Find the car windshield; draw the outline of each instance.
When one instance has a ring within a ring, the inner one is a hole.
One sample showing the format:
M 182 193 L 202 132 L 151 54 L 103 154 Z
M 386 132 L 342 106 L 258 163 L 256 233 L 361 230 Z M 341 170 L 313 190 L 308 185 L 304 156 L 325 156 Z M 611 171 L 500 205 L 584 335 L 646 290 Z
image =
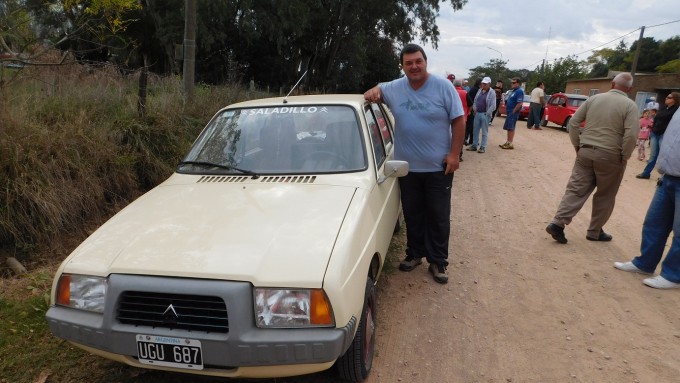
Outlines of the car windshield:
M 357 115 L 352 107 L 347 106 L 301 105 L 223 110 L 212 119 L 196 141 L 186 157 L 178 167 L 178 172 L 186 173 L 215 174 L 232 173 L 239 174 L 297 174 L 351 172 L 365 169 L 367 163 Z

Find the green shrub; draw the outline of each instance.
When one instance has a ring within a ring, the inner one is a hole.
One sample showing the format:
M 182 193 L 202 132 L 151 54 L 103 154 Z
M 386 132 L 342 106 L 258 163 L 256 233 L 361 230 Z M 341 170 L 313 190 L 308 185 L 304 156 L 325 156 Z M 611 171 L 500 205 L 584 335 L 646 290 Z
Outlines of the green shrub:
M 197 84 L 192 102 L 185 102 L 181 89 L 181 78 L 161 78 L 149 76 L 145 116 L 138 115 L 138 74 L 125 76 L 111 68 L 93 69 L 74 64 L 58 67 L 30 68 L 0 88 L 0 246 L 21 258 L 27 259 L 38 250 L 47 249 L 64 234 L 84 236 L 87 222 L 101 222 L 129 202 L 167 178 L 172 172 L 204 125 L 220 107 L 255 96 L 236 86 L 212 87 Z

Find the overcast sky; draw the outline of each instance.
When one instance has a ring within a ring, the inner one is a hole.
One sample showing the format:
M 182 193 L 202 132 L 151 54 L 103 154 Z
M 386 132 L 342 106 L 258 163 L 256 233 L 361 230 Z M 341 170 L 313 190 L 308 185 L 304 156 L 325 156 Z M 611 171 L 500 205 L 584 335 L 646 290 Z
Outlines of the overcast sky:
M 590 56 L 592 49 L 615 48 L 622 38 L 628 46 L 639 38 L 640 26 L 645 26 L 644 37 L 653 37 L 657 40 L 665 40 L 680 33 L 680 0 L 525 0 L 512 2 L 505 0 L 469 0 L 461 11 L 453 12 L 449 3 L 442 3 L 437 21 L 441 35 L 437 51 L 430 45 L 422 45 L 428 56 L 428 72 L 443 75 L 453 73 L 459 78 L 468 76 L 469 69 L 488 63 L 492 59 L 502 59 L 508 61 L 506 66 L 511 69 L 526 69 L 533 70 L 545 59 L 549 61 L 575 54 L 582 60 Z

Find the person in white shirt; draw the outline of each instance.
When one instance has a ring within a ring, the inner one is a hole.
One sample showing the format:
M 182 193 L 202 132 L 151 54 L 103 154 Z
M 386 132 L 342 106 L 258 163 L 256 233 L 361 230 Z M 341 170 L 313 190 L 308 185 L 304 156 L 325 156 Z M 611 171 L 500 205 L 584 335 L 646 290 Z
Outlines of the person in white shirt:
M 650 110 L 658 111 L 659 109 L 659 104 L 660 103 L 656 102 L 656 97 L 650 97 L 650 102 L 647 103 L 645 109 Z
M 528 118 L 527 124 L 527 128 L 532 128 L 536 130 L 541 130 L 540 126 L 542 111 L 544 107 L 545 103 L 544 83 L 540 80 L 536 85 L 536 87 L 531 91 L 530 106 L 530 112 Z

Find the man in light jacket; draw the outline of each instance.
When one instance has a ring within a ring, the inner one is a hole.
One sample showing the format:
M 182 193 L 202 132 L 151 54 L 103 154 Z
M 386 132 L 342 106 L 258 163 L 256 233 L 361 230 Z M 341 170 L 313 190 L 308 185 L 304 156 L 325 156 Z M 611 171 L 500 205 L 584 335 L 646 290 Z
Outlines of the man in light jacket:
M 487 145 L 488 127 L 496 107 L 496 96 L 495 91 L 492 90 L 490 85 L 491 81 L 490 77 L 484 77 L 482 80 L 480 89 L 475 96 L 473 103 L 474 118 L 473 129 L 473 144 L 465 150 L 470 151 L 476 151 L 479 153 L 484 153 Z M 482 135 L 481 142 L 479 135 L 481 130 Z

